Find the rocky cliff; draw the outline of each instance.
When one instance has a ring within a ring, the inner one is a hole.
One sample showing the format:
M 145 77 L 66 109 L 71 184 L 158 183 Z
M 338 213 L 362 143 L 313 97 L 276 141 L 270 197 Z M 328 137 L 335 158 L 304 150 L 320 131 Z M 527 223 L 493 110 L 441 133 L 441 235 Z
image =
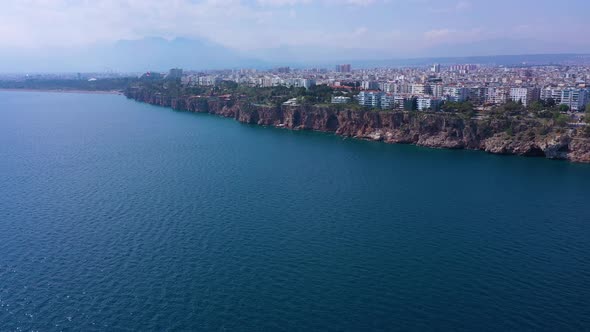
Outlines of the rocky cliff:
M 391 111 L 377 112 L 315 106 L 291 106 L 273 107 L 253 105 L 249 103 L 208 97 L 189 96 L 176 98 L 138 88 L 125 91 L 127 97 L 138 101 L 172 108 L 176 110 L 209 113 L 232 118 L 244 123 L 281 127 L 296 130 L 310 130 L 332 132 L 338 135 L 392 143 L 403 143 L 438 148 L 463 149 L 476 149 L 498 154 L 509 154 L 544 157 L 554 159 L 564 159 L 577 162 L 590 162 L 590 136 L 586 128 L 574 128 L 558 126 L 551 120 L 511 116 L 483 116 L 471 119 L 459 114 Z

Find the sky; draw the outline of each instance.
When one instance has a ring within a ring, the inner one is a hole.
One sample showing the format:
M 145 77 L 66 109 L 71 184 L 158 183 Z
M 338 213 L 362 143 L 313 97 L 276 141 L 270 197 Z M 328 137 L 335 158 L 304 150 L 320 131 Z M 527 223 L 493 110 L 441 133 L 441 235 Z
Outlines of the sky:
M 274 49 L 300 50 L 302 56 L 316 57 L 331 56 L 337 51 L 356 57 L 407 57 L 547 53 L 579 53 L 590 52 L 590 38 L 584 37 L 590 30 L 590 1 L 586 0 L 397 0 L 2 0 L 0 6 L 0 53 L 11 54 L 32 55 L 59 50 L 79 49 L 123 41 L 150 37 L 206 39 L 250 56 L 263 58 L 272 56 Z

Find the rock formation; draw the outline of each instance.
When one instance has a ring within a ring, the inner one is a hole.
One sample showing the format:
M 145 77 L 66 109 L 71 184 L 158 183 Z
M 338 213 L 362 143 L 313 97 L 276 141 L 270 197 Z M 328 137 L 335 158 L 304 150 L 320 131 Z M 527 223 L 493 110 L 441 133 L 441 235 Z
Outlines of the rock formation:
M 225 100 L 213 97 L 188 96 L 175 98 L 140 88 L 130 88 L 124 93 L 127 97 L 138 101 L 172 108 L 176 110 L 207 113 L 233 118 L 243 123 L 282 127 L 295 130 L 310 130 L 330 132 L 343 136 L 392 143 L 402 143 L 437 148 L 485 150 L 490 153 L 543 157 L 554 159 L 564 159 L 576 162 L 590 162 L 590 136 L 586 128 L 561 127 L 549 120 L 515 116 L 485 116 L 475 119 L 452 113 L 435 113 L 392 111 L 362 111 L 330 106 L 279 106 L 275 107 L 254 105 L 244 101 Z

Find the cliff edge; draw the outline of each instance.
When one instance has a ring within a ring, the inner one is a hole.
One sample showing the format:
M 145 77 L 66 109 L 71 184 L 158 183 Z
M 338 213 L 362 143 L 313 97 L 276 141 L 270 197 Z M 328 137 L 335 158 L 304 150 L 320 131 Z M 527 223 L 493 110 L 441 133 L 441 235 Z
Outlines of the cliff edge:
M 542 157 L 553 159 L 563 159 L 575 162 L 590 162 L 590 128 L 559 125 L 553 120 L 519 116 L 498 116 L 480 115 L 472 118 L 461 114 L 440 112 L 434 113 L 394 111 L 362 111 L 333 106 L 269 106 L 257 105 L 247 102 L 212 97 L 190 96 L 174 97 L 140 88 L 130 88 L 125 91 L 126 97 L 142 102 L 171 108 L 182 111 L 209 113 L 232 118 L 244 123 L 279 127 L 297 130 L 311 130 L 334 133 L 341 136 L 393 143 L 402 143 L 437 148 L 482 150 L 490 153 Z

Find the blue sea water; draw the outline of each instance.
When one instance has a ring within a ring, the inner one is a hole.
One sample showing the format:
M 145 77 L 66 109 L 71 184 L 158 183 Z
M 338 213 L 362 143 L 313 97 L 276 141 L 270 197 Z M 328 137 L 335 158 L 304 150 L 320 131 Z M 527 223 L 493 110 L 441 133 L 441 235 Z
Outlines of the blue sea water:
M 352 140 L 322 133 L 300 132 L 251 126 L 210 115 L 183 113 L 131 101 L 121 96 L 47 93 L 0 92 L 0 330 L 79 331 L 189 330 L 202 331 L 356 331 L 427 330 L 514 331 L 590 331 L 590 166 L 542 159 L 488 155 L 482 152 L 437 150 Z

